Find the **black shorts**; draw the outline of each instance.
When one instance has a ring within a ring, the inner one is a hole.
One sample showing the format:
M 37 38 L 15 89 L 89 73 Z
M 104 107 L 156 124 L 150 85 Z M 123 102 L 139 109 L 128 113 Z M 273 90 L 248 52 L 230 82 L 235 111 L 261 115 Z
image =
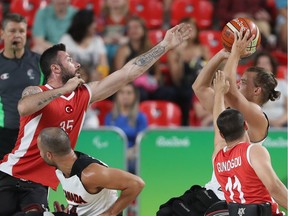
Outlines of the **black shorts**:
M 11 152 L 15 145 L 18 135 L 19 129 L 11 129 L 0 127 L 0 159 L 1 161 L 6 154 Z
M 0 216 L 10 216 L 17 212 L 21 211 L 25 212 L 31 209 L 37 209 L 42 212 L 48 208 L 48 203 L 47 199 L 48 193 L 48 188 L 43 186 L 40 184 L 29 181 L 24 181 L 9 175 L 0 171 Z

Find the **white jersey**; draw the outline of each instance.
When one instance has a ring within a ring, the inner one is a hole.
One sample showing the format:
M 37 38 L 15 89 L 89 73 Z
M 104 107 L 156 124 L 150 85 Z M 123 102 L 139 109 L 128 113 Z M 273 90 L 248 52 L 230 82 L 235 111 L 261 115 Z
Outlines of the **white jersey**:
M 56 174 L 61 183 L 63 189 L 70 209 L 74 206 L 78 215 L 79 216 L 96 216 L 101 214 L 107 210 L 117 199 L 117 191 L 103 188 L 99 193 L 95 194 L 91 194 L 86 191 L 79 177 L 79 173 L 72 175 L 73 171 L 74 165 L 73 166 L 70 177 L 66 178 L 60 170 L 56 169 Z M 78 158 L 75 163 L 78 161 L 77 167 L 80 174 L 87 164 L 87 159 L 99 161 L 84 154 L 79 153 L 81 154 L 80 159 Z M 79 161 L 83 155 L 84 155 L 85 163 L 80 162 L 80 164 L 84 166 L 79 169 L 79 165 Z
M 220 185 L 217 180 L 214 172 L 214 168 L 213 170 L 211 179 L 205 186 L 205 188 L 208 190 L 209 189 L 213 191 L 220 200 L 225 200 L 224 194 L 222 190 Z M 256 143 L 252 143 L 251 141 L 251 144 L 255 144 L 262 145 L 266 138 L 266 136 L 263 140 Z

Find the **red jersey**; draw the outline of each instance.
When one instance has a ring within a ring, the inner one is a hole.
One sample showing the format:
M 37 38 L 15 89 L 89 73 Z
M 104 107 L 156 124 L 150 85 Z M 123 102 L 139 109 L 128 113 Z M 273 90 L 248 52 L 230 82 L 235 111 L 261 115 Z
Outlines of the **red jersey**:
M 252 145 L 248 143 L 240 143 L 228 151 L 227 152 L 226 147 L 218 152 L 214 160 L 214 168 L 216 177 L 222 188 L 227 203 L 231 202 L 245 204 L 257 204 L 269 202 L 272 206 L 273 215 L 279 215 L 280 212 L 278 208 L 278 204 L 273 200 L 268 191 L 262 182 L 258 177 L 254 170 L 250 165 L 249 152 Z
M 85 114 L 91 98 L 91 94 L 88 85 L 83 85 L 76 89 L 70 94 L 61 96 L 53 100 L 42 109 L 30 115 L 20 118 L 20 128 L 17 140 L 14 148 L 10 154 L 5 155 L 0 165 L 0 170 L 17 178 L 28 180 L 56 189 L 59 182 L 55 174 L 55 168 L 46 164 L 42 158 L 41 158 L 39 150 L 37 146 L 37 138 L 42 129 L 49 127 L 61 127 L 68 133 L 71 143 L 72 148 L 74 149 L 84 120 Z M 43 92 L 53 88 L 47 84 L 44 86 L 39 86 Z

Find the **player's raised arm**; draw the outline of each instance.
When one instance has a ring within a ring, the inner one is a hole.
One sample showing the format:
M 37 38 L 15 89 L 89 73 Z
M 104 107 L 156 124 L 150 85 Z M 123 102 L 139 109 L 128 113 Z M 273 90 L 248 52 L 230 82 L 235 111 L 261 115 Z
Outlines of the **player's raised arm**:
M 217 120 L 219 115 L 225 110 L 224 97 L 224 95 L 228 92 L 229 88 L 229 83 L 226 79 L 225 81 L 225 76 L 223 72 L 221 71 L 217 71 L 213 82 L 215 93 L 214 103 L 213 110 L 213 116 L 214 136 L 214 151 L 212 157 L 213 159 L 218 152 L 218 151 L 222 149 L 226 144 L 225 140 L 224 139 L 220 134 L 217 124 Z
M 122 86 L 132 81 L 137 77 L 144 73 L 148 69 L 163 55 L 169 50 L 172 49 L 191 37 L 192 29 L 190 25 L 183 23 L 172 28 L 167 31 L 165 37 L 161 42 L 145 53 L 131 60 L 126 64 L 119 70 L 112 73 L 112 74 L 100 81 L 88 83 L 92 91 L 92 95 L 91 102 L 101 100 L 108 97 L 116 92 Z
M 236 109 L 240 111 L 244 116 L 249 125 L 249 136 L 252 142 L 257 142 L 263 140 L 267 134 L 268 122 L 260 107 L 268 100 L 269 91 L 266 86 L 259 86 L 256 84 L 259 80 L 257 82 L 257 77 L 261 77 L 266 72 L 256 68 L 251 70 L 249 73 L 245 72 L 241 78 L 239 85 L 237 86 L 236 80 L 238 63 L 241 57 L 250 54 L 245 48 L 250 44 L 254 37 L 254 35 L 249 38 L 248 39 L 250 32 L 247 30 L 245 34 L 242 28 L 239 33 L 235 33 L 234 37 L 234 42 L 232 48 L 231 53 L 223 69 L 227 80 L 229 80 L 230 86 L 229 92 L 225 95 L 225 99 L 231 107 Z M 268 73 L 266 77 L 265 80 L 269 75 Z M 260 81 L 263 82 L 264 80 Z
M 211 113 L 212 113 L 213 109 L 214 99 L 214 91 L 212 87 L 212 81 L 215 73 L 220 64 L 226 59 L 228 58 L 229 54 L 225 49 L 221 49 L 217 54 L 212 57 L 209 61 L 202 69 L 192 86 L 193 90 L 198 98 L 201 104 L 205 109 Z

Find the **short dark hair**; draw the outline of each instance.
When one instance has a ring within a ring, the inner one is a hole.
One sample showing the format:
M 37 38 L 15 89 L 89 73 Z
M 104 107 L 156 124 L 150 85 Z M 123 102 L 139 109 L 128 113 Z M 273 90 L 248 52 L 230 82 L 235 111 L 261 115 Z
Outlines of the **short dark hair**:
M 261 105 L 265 104 L 268 100 L 274 101 L 280 97 L 281 93 L 280 91 L 276 91 L 275 89 L 278 83 L 273 73 L 268 71 L 265 69 L 261 67 L 254 66 L 247 69 L 246 72 L 255 73 L 256 73 L 256 77 L 254 79 L 254 85 L 257 87 L 261 87 L 262 91 Z
M 3 30 L 6 26 L 8 22 L 15 22 L 19 23 L 23 22 L 27 24 L 27 22 L 24 16 L 21 15 L 16 13 L 9 13 L 5 15 L 2 21 L 2 28 Z
M 40 58 L 40 66 L 41 70 L 44 75 L 44 83 L 46 83 L 51 73 L 51 69 L 50 68 L 51 64 L 53 64 L 57 63 L 57 56 L 59 51 L 66 51 L 66 48 L 64 44 L 60 43 L 61 44 L 57 44 L 49 48 L 44 51 Z
M 229 109 L 231 108 L 225 110 L 218 116 L 217 121 L 217 125 L 221 133 L 226 141 L 230 142 L 238 139 L 242 137 L 245 132 L 244 123 L 244 119 L 243 115 L 237 110 L 233 109 Z
M 51 128 L 46 128 L 41 131 L 39 135 L 41 139 L 41 143 L 44 145 L 47 150 L 55 154 L 62 156 L 67 154 L 71 151 L 71 147 L 70 140 L 67 134 L 63 129 L 56 127 L 49 127 Z

